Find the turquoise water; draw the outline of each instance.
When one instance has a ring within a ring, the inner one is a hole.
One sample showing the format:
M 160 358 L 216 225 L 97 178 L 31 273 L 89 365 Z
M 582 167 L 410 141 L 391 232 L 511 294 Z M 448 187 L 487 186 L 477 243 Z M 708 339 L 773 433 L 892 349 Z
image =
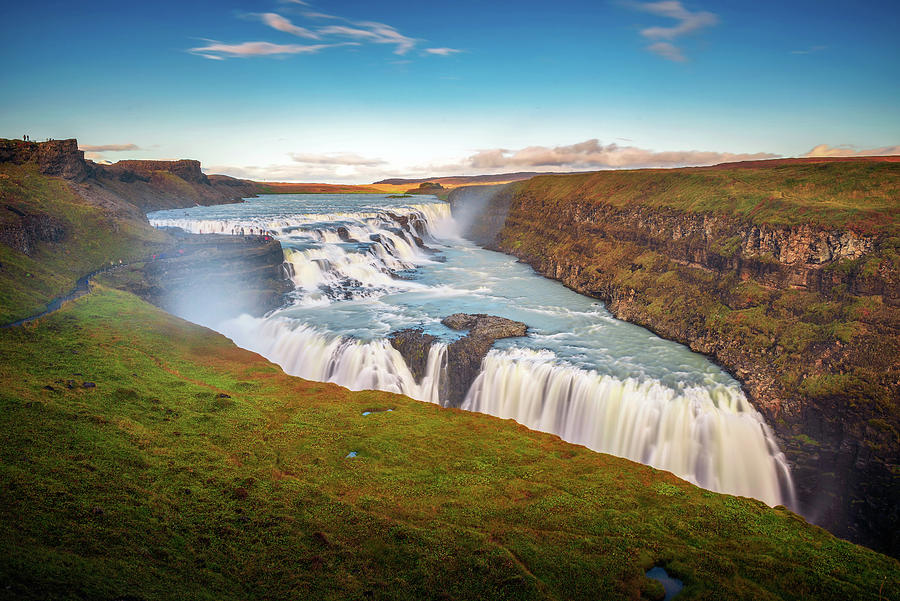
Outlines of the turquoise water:
M 506 255 L 482 249 L 460 238 L 448 204 L 431 197 L 391 198 L 386 195 L 267 195 L 238 204 L 155 212 L 149 216 L 154 225 L 177 227 L 196 233 L 273 234 L 282 242 L 286 268 L 296 288 L 288 304 L 264 318 L 242 316 L 219 323 L 204 323 L 202 311 L 185 316 L 228 335 L 233 341 L 278 363 L 288 373 L 315 380 L 335 382 L 352 389 L 381 389 L 441 404 L 439 381 L 445 376 L 446 344 L 462 334 L 442 326 L 441 319 L 455 312 L 494 314 L 526 323 L 529 336 L 498 341 L 487 357 L 461 408 L 513 419 L 533 429 L 556 433 L 565 440 L 665 469 L 709 489 L 759 498 L 771 505 L 793 503 L 793 491 L 786 462 L 762 416 L 749 405 L 737 382 L 703 355 L 611 316 L 601 303 L 570 290 Z M 418 382 L 387 338 L 392 331 L 419 326 L 444 341 L 431 347 L 425 377 Z

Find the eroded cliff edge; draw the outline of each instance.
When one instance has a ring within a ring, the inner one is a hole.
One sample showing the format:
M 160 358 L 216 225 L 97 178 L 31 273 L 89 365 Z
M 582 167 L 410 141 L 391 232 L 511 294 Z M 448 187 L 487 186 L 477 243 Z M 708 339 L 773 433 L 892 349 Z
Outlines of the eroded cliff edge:
M 149 301 L 182 315 L 190 314 L 190 299 L 204 304 L 204 318 L 242 312 L 261 314 L 282 305 L 283 296 L 293 289 L 285 275 L 280 243 L 269 239 L 192 236 L 152 228 L 145 213 L 157 209 L 236 202 L 255 193 L 256 183 L 224 176 L 204 175 L 198 161 L 122 161 L 108 166 L 86 161 L 75 140 L 53 140 L 39 143 L 0 139 L 0 323 L 12 322 L 41 312 L 52 300 L 68 293 L 82 276 L 116 265 L 115 272 L 106 274 L 105 281 L 139 294 Z
M 861 162 L 734 165 L 711 169 L 651 170 L 541 177 L 503 187 L 457 189 L 450 197 L 455 214 L 475 205 L 467 235 L 487 247 L 510 253 L 577 291 L 603 300 L 612 313 L 710 356 L 740 380 L 749 398 L 773 426 L 792 465 L 803 515 L 837 534 L 900 556 L 900 483 L 898 393 L 900 345 L 900 232 L 896 220 L 900 206 L 900 164 L 874 161 Z

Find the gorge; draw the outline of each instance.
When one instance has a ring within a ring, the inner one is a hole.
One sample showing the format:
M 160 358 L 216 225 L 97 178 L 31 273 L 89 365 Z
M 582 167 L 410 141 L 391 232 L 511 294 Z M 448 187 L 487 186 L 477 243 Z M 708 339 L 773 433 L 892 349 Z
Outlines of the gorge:
M 225 334 L 239 345 L 262 354 L 295 376 L 340 384 L 353 390 L 374 389 L 401 393 L 417 399 L 513 419 L 528 427 L 560 435 L 563 439 L 661 468 L 711 490 L 758 498 L 771 505 L 796 505 L 789 468 L 768 426 L 747 401 L 736 382 L 700 355 L 611 317 L 602 306 L 537 275 L 506 257 L 480 248 L 458 237 L 448 204 L 428 197 L 415 200 L 365 195 L 284 195 L 251 199 L 240 204 L 151 212 L 150 222 L 157 227 L 179 227 L 191 233 L 273 235 L 281 241 L 295 292 L 287 306 L 264 317 L 242 316 L 222 321 L 205 320 L 202 309 L 180 313 Z M 490 336 L 465 351 L 460 345 L 492 327 L 480 325 L 489 313 L 522 324 L 522 331 L 501 333 L 503 340 Z M 396 340 L 413 327 L 422 342 L 404 350 Z M 482 318 L 457 318 L 456 330 L 448 327 L 450 313 L 483 314 Z M 417 376 L 410 370 L 418 355 Z M 472 331 L 461 339 L 458 329 Z M 473 351 L 475 357 L 457 358 Z

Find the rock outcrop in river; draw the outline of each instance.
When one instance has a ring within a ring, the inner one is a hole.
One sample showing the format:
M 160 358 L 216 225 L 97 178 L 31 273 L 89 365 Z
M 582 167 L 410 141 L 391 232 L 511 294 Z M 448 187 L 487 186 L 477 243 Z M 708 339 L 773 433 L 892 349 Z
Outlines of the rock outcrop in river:
M 602 299 L 613 314 L 711 356 L 740 380 L 748 397 L 773 426 L 790 461 L 804 516 L 840 535 L 900 556 L 900 407 L 897 384 L 900 379 L 900 285 L 896 221 L 900 164 L 870 161 L 767 166 L 758 164 L 710 169 L 617 172 L 564 176 L 545 176 L 490 191 L 475 187 L 455 190 L 450 198 L 456 215 L 473 202 L 478 208 L 469 222 L 468 237 L 490 248 L 510 253 L 576 291 Z M 865 190 L 865 202 L 855 190 Z
M 459 407 L 480 370 L 482 361 L 497 339 L 525 336 L 527 332 L 527 324 L 500 317 L 482 314 L 470 314 L 456 313 L 443 319 L 442 324 L 454 330 L 469 330 L 466 335 L 447 346 L 446 377 L 441 378 L 439 395 L 442 405 L 450 407 Z M 417 381 L 421 380 L 424 375 L 430 348 L 438 339 L 418 328 L 400 330 L 390 335 L 391 344 L 401 353 Z

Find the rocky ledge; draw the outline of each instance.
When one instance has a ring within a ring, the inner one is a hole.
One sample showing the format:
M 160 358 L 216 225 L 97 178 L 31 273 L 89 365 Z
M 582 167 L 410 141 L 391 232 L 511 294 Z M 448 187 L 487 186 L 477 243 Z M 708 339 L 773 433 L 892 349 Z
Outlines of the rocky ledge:
M 439 394 L 441 404 L 446 407 L 460 407 L 469 388 L 480 371 L 482 361 L 497 339 L 525 336 L 528 328 L 524 323 L 500 317 L 483 314 L 472 314 L 456 313 L 441 320 L 444 325 L 455 330 L 468 330 L 467 335 L 450 344 L 447 349 L 446 376 L 441 380 Z M 426 333 L 420 328 L 409 328 L 390 334 L 391 343 L 403 356 L 418 382 L 424 377 L 430 346 L 439 339 L 434 336 Z
M 245 313 L 260 316 L 283 305 L 287 294 L 293 289 L 283 267 L 283 253 L 280 243 L 272 238 L 185 234 L 173 229 L 174 242 L 169 249 L 144 263 L 137 263 L 104 275 L 101 279 L 105 284 L 128 291 L 174 314 L 201 323 L 210 323 Z

